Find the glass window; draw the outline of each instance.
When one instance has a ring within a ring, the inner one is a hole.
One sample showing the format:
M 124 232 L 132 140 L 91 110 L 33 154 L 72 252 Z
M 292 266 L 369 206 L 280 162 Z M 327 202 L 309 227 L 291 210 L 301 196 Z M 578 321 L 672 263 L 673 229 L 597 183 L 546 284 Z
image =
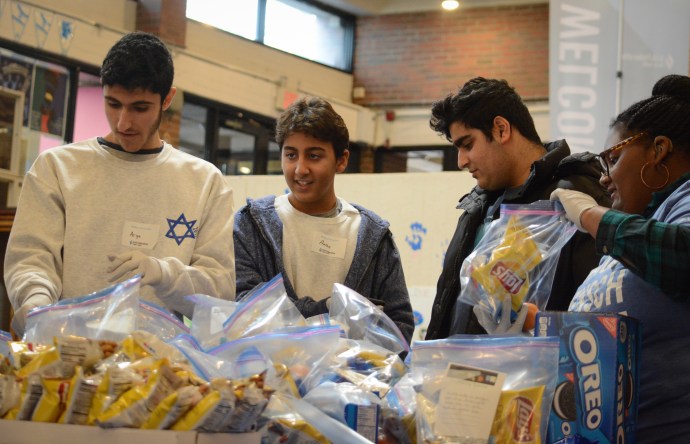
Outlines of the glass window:
M 274 141 L 270 141 L 268 145 L 268 157 L 267 174 L 272 175 L 281 175 L 282 173 L 281 161 L 280 152 L 280 147 L 278 143 Z
M 286 52 L 329 66 L 349 72 L 352 67 L 352 52 L 354 37 L 354 19 L 344 14 L 332 13 L 313 4 L 309 4 L 302 0 L 252 0 L 234 1 L 229 12 L 216 0 L 187 0 L 186 16 L 189 18 Z M 261 7 L 265 1 L 265 8 Z
M 234 1 L 230 7 L 224 1 L 212 0 L 189 0 L 187 3 L 186 16 L 192 19 L 240 36 L 252 40 L 257 40 L 258 8 L 259 0 L 250 0 Z
M 43 61 L 0 48 L 0 86 L 19 91 L 24 95 L 24 108 L 22 120 L 23 131 L 21 136 L 27 143 L 24 166 L 20 166 L 21 171 L 27 171 L 40 152 L 65 143 L 66 119 L 68 100 L 70 93 L 69 86 L 70 72 L 63 66 Z
M 301 2 L 289 0 L 267 0 L 264 43 L 269 46 L 318 62 L 344 70 L 350 69 L 350 65 L 347 59 L 346 42 L 347 29 L 341 17 Z
M 205 145 L 207 114 L 207 107 L 185 102 L 182 109 L 182 114 L 180 122 L 180 130 L 179 149 L 187 153 L 203 159 L 207 159 Z
M 447 149 L 409 149 L 375 150 L 375 172 L 379 173 L 398 172 L 436 172 L 454 170 L 455 148 L 452 152 Z
M 409 151 L 407 154 L 407 172 L 439 172 L 443 171 L 443 162 L 444 154 L 443 150 L 425 150 L 423 151 Z
M 220 127 L 218 135 L 217 166 L 224 175 L 248 175 L 253 173 L 254 169 L 254 160 L 255 136 L 228 128 Z

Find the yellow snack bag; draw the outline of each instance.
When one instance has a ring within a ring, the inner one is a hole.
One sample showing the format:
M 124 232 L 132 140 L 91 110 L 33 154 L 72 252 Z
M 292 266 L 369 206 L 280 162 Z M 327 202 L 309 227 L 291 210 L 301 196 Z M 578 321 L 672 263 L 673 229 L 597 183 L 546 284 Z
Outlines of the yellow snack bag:
M 183 381 L 184 385 L 203 386 L 207 385 L 209 383 L 192 371 L 185 369 L 182 370 L 175 370 L 176 375 Z
M 545 386 L 536 386 L 517 390 L 505 390 L 501 394 L 491 430 L 491 436 L 497 443 L 508 444 L 541 444 L 540 432 L 541 414 L 541 405 Z
M 20 378 L 26 378 L 32 374 L 38 374 L 50 377 L 63 377 L 63 364 L 59 352 L 56 347 L 53 346 L 40 352 L 28 363 L 17 371 L 17 376 Z
M 81 366 L 88 371 L 97 363 L 113 354 L 117 350 L 117 345 L 114 341 L 98 340 L 75 336 L 54 337 L 54 344 L 60 355 L 61 359 L 65 365 L 66 369 L 66 376 L 72 377 L 75 366 Z
M 277 391 L 289 394 L 297 398 L 300 398 L 299 390 L 292 375 L 292 374 L 286 365 L 279 363 L 274 363 L 273 365 L 275 373 L 275 378 L 272 383 Z
M 134 361 L 151 356 L 157 360 L 163 359 L 167 359 L 170 365 L 176 365 L 181 363 L 188 364 L 188 362 L 184 355 L 175 347 L 165 342 L 151 333 L 141 330 L 136 330 L 124 339 L 121 344 L 121 351 L 128 357 L 130 361 Z
M 132 363 L 124 362 L 106 367 L 101 370 L 101 378 L 99 379 L 97 388 L 92 401 L 87 420 L 87 424 L 91 425 L 95 424 L 97 416 L 101 414 L 114 402 L 123 394 L 135 386 L 144 384 L 147 376 L 151 373 L 153 367 L 156 361 L 149 357 Z
M 96 417 L 96 422 L 102 427 L 128 427 L 139 428 L 148 418 L 157 405 L 166 397 L 182 385 L 182 381 L 169 366 L 166 358 L 156 362 L 152 373 L 144 384 L 135 386 L 124 393 L 102 413 Z
M 70 382 L 69 391 L 66 398 L 64 410 L 57 422 L 59 423 L 83 425 L 87 423 L 90 410 L 97 390 L 103 375 L 96 375 L 89 377 L 85 377 L 81 365 L 75 369 L 75 374 Z
M 262 374 L 234 382 L 233 388 L 236 398 L 235 408 L 228 419 L 223 430 L 227 432 L 238 432 L 240 433 L 252 431 L 259 417 L 266 407 L 269 399 L 273 391 L 264 386 L 264 372 Z
M 508 220 L 504 237 L 501 242 L 493 251 L 489 259 L 485 264 L 475 267 L 469 276 L 481 285 L 489 296 L 496 298 L 500 302 L 506 295 L 510 295 L 512 310 L 516 312 L 520 310 L 529 289 L 529 272 L 543 260 L 538 245 L 531 239 L 529 229 L 521 225 L 515 215 Z
M 144 347 L 144 345 L 133 336 L 130 335 L 121 341 L 121 345 L 120 350 L 130 361 L 134 361 L 146 357 L 151 356 L 150 350 Z
M 42 391 L 41 395 L 38 400 L 31 416 L 31 420 L 37 422 L 48 422 L 53 423 L 57 421 L 64 408 L 64 404 L 69 390 L 70 380 L 49 378 L 41 377 Z
M 264 438 L 268 444 L 298 443 L 323 444 L 327 444 L 331 442 L 314 427 L 303 419 L 302 416 L 292 410 L 285 402 L 281 393 L 277 393 L 276 395 L 272 396 L 264 413 L 264 416 L 270 419 L 266 427 L 266 432 Z
M 235 408 L 236 398 L 230 380 L 218 378 L 211 381 L 209 393 L 171 427 L 172 430 L 183 431 L 197 430 L 203 432 L 221 432 L 231 413 Z
M 180 388 L 161 401 L 141 427 L 143 429 L 168 429 L 193 407 L 201 401 L 208 390 L 208 385 L 203 386 L 185 386 Z
M 4 417 L 10 410 L 18 408 L 21 398 L 21 385 L 13 375 L 0 375 L 0 418 Z
M 19 405 L 11 409 L 10 410 L 5 417 L 5 419 L 20 420 L 30 420 L 37 403 L 41 396 L 43 391 L 43 388 L 40 374 L 33 373 L 21 381 L 21 392 Z
M 25 366 L 35 358 L 42 352 L 53 347 L 49 345 L 40 345 L 19 341 L 11 341 L 7 343 L 9 348 L 8 357 L 14 369 L 17 370 Z
M 286 442 L 290 443 L 329 444 L 331 441 L 324 436 L 315 428 L 310 424 L 296 415 L 287 415 L 270 421 L 267 426 L 268 439 L 268 443 L 273 444 L 281 444 Z

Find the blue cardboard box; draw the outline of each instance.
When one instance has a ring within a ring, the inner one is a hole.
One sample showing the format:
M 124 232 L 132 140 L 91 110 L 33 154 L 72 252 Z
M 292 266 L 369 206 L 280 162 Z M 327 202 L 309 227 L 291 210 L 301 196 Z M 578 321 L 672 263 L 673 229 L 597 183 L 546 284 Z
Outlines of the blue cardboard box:
M 635 442 L 635 429 L 637 421 L 638 391 L 638 377 L 641 327 L 636 319 L 611 313 L 538 312 L 535 323 L 535 336 L 558 336 L 560 340 L 559 361 L 557 384 L 549 420 L 547 443 L 552 444 L 624 443 L 630 444 Z

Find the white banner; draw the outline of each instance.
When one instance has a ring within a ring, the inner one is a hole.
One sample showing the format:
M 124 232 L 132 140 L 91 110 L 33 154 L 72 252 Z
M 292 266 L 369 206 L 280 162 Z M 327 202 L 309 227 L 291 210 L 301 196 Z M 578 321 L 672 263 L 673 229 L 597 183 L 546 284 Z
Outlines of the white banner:
M 550 0 L 550 68 L 550 134 L 552 140 L 565 138 L 574 152 L 584 151 L 601 152 L 611 119 L 632 103 L 650 95 L 653 84 L 662 76 L 671 73 L 688 74 L 690 23 L 690 1 L 683 0 Z

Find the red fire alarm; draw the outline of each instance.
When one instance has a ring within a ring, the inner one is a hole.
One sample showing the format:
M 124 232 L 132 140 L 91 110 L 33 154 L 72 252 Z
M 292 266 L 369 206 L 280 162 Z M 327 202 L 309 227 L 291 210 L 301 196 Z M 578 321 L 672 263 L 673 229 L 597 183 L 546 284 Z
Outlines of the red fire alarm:
M 385 114 L 386 121 L 390 122 L 395 120 L 395 111 L 389 110 L 391 111 L 386 111 Z

